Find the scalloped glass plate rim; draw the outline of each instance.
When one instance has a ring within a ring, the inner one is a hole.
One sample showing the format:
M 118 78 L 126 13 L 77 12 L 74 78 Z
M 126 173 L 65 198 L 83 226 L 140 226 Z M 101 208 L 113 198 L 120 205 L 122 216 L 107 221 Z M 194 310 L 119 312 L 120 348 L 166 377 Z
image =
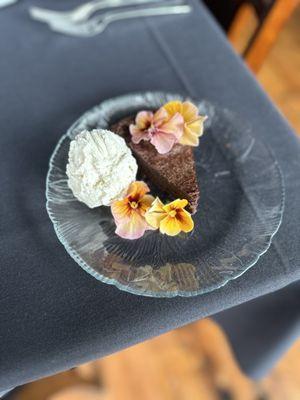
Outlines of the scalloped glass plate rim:
M 61 136 L 54 149 L 49 161 L 46 179 L 46 209 L 54 228 L 56 234 L 59 240 L 67 252 L 80 267 L 100 282 L 107 284 L 112 285 L 125 292 L 145 297 L 165 298 L 182 297 L 192 297 L 204 294 L 210 293 L 223 287 L 229 282 L 237 279 L 254 266 L 257 262 L 269 249 L 273 238 L 279 230 L 283 216 L 285 200 L 285 191 L 283 175 L 280 167 L 270 147 L 263 142 L 264 146 L 273 160 L 277 170 L 281 186 L 281 200 L 279 218 L 273 231 L 267 238 L 265 249 L 253 257 L 253 259 L 245 269 L 235 276 L 225 278 L 223 282 L 212 288 L 207 287 L 193 291 L 182 291 L 178 290 L 173 292 L 155 292 L 149 291 L 142 293 L 138 290 L 122 284 L 115 279 L 107 277 L 93 270 L 76 252 L 69 244 L 65 242 L 63 238 L 54 216 L 49 207 L 49 182 L 54 160 L 59 150 L 62 143 L 66 138 L 70 138 L 69 134 L 76 125 L 81 120 L 93 110 L 105 103 L 120 99 L 125 100 L 128 96 L 129 100 L 132 96 L 165 95 L 175 98 L 182 99 L 191 97 L 175 93 L 170 92 L 148 91 L 146 92 L 132 92 L 103 100 L 98 104 L 92 107 L 82 114 L 76 120 L 67 130 L 65 134 Z M 206 102 L 231 113 L 231 114 L 238 115 L 229 109 L 222 107 L 215 102 L 211 102 L 205 99 L 200 100 L 194 100 L 197 104 Z

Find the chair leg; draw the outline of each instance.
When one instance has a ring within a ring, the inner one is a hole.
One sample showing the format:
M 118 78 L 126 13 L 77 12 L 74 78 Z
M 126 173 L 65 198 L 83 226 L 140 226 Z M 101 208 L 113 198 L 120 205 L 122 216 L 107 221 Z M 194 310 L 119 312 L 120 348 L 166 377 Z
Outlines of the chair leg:
M 258 26 L 258 22 L 254 7 L 250 4 L 244 2 L 239 8 L 228 30 L 227 35 L 228 39 L 237 52 L 242 55 L 247 47 L 249 42 L 255 33 Z
M 246 49 L 243 55 L 247 64 L 254 73 L 258 72 L 268 52 L 271 48 L 281 30 L 299 3 L 299 0 L 276 0 L 269 13 L 261 25 L 260 25 Z

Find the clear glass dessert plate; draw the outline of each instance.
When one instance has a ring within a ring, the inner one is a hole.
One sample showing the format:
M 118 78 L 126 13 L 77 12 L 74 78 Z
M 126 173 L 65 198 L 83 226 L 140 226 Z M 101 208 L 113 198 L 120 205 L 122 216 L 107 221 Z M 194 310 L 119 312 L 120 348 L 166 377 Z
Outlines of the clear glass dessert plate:
M 193 216 L 195 228 L 191 233 L 172 237 L 161 234 L 157 231 L 147 231 L 143 237 L 137 240 L 122 239 L 115 234 L 115 225 L 108 207 L 90 209 L 75 199 L 67 184 L 66 167 L 70 142 L 82 129 L 106 128 L 126 116 L 133 115 L 141 109 L 156 109 L 168 101 L 176 99 L 186 100 L 179 95 L 149 92 L 138 94 L 130 94 L 105 101 L 87 112 L 73 124 L 57 145 L 50 160 L 46 189 L 47 209 L 59 239 L 69 254 L 83 269 L 102 282 L 114 285 L 121 289 L 135 294 L 158 297 L 192 296 L 212 291 L 241 275 L 257 262 L 258 258 L 269 249 L 272 238 L 279 228 L 282 218 L 284 203 L 284 192 L 282 176 L 278 164 L 269 149 L 260 141 L 251 136 L 251 129 L 235 114 L 205 101 L 198 102 L 200 113 L 208 116 L 204 135 L 194 152 L 197 176 L 200 189 L 200 199 L 197 212 Z

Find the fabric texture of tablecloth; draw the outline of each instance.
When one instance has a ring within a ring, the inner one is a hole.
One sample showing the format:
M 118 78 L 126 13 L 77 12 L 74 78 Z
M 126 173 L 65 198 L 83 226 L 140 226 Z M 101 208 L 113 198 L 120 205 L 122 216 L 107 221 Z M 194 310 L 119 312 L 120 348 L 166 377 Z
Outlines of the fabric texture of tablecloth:
M 0 11 L 0 179 L 1 197 L 0 222 L 0 391 L 108 354 L 172 329 L 282 288 L 300 279 L 299 239 L 300 235 L 299 181 L 300 145 L 295 135 L 227 43 L 221 32 L 202 5 L 194 2 L 194 12 L 190 15 L 153 18 L 119 22 L 109 26 L 103 34 L 92 38 L 73 38 L 51 32 L 46 25 L 30 20 L 27 9 L 30 4 L 68 9 L 80 1 L 24 0 L 16 5 Z M 157 299 L 135 296 L 99 282 L 85 272 L 71 259 L 57 239 L 45 208 L 45 181 L 49 158 L 58 140 L 74 120 L 86 110 L 105 99 L 125 93 L 148 90 L 162 90 L 182 93 L 198 98 L 205 99 L 234 110 L 253 126 L 255 136 L 270 145 L 280 164 L 286 185 L 286 205 L 282 225 L 267 253 L 243 276 L 211 294 L 190 298 Z M 222 317 L 217 316 L 232 337 L 232 344 L 247 370 L 252 371 L 260 362 L 260 337 L 270 329 L 280 329 L 284 322 L 285 332 L 290 332 L 299 316 L 299 309 L 294 308 L 293 318 L 288 321 L 286 315 L 277 314 L 273 325 L 268 325 L 268 315 L 260 315 L 259 324 L 251 311 L 252 302 L 247 305 L 249 319 L 246 326 L 258 335 L 250 357 L 239 347 L 242 342 Z M 228 321 L 233 320 L 238 307 L 228 312 Z M 276 298 L 280 302 L 281 292 L 277 292 Z M 293 286 L 293 294 L 299 287 Z

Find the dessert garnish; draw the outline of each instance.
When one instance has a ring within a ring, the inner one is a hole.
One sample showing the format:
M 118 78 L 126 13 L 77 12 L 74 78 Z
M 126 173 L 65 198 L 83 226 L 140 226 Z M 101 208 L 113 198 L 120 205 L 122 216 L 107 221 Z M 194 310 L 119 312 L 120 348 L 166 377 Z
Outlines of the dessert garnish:
M 194 223 L 192 219 L 191 215 L 188 211 L 184 210 L 188 203 L 187 199 L 177 199 L 172 202 L 165 205 L 161 202 L 161 200 L 157 197 L 154 201 L 151 206 L 145 214 L 145 218 L 148 224 L 162 233 L 170 236 L 174 236 L 178 234 L 182 231 L 186 233 L 192 231 L 194 227 Z
M 130 124 L 129 129 L 132 136 L 132 142 L 136 144 L 140 143 L 141 140 L 149 141 L 156 149 L 159 154 L 166 154 L 171 150 L 174 144 L 178 142 L 183 134 L 184 122 L 183 116 L 179 113 L 175 113 L 170 117 L 168 116 L 168 112 L 162 107 L 154 113 L 150 111 L 142 111 L 138 113 L 135 119 L 135 124 Z
M 193 151 L 193 147 L 181 145 L 177 142 L 167 154 L 159 154 L 151 143 L 147 141 L 142 141 L 138 144 L 132 143 L 129 127 L 134 121 L 134 117 L 126 117 L 109 128 L 125 139 L 133 154 L 136 158 L 140 169 L 146 176 L 157 188 L 166 193 L 173 198 L 182 198 L 187 199 L 189 203 L 188 208 L 192 213 L 196 212 L 200 193 L 197 178 Z
M 91 208 L 105 205 L 110 207 L 116 226 L 116 234 L 123 238 L 132 240 L 142 237 L 147 230 L 157 230 L 163 234 L 174 236 L 182 232 L 192 232 L 194 225 L 191 214 L 197 211 L 199 193 L 193 148 L 199 144 L 199 138 L 203 133 L 203 123 L 207 117 L 199 115 L 197 106 L 188 101 L 171 101 L 155 111 L 149 110 L 142 110 L 135 116 L 126 117 L 109 128 L 112 130 L 95 129 L 91 131 L 84 130 L 71 141 L 67 168 L 68 184 L 76 198 Z M 176 199 L 165 204 L 158 197 L 154 198 L 150 193 L 150 189 L 146 182 L 136 180 L 138 165 L 152 188 L 152 184 L 169 198 Z
M 122 238 L 131 239 L 139 239 L 145 232 L 145 231 L 152 228 L 147 222 L 145 218 L 145 214 L 154 200 L 154 197 L 148 194 L 150 190 L 146 183 L 141 181 L 136 181 L 129 186 L 126 196 L 121 200 L 114 201 L 111 206 L 111 211 L 117 227 L 115 232 Z
M 136 180 L 137 168 L 137 163 L 125 141 L 119 135 L 107 130 L 95 129 L 90 132 L 86 130 L 77 135 L 75 139 L 71 141 L 69 152 L 69 159 L 66 170 L 68 178 L 68 184 L 74 195 L 78 200 L 86 204 L 88 207 L 93 208 L 104 205 L 109 206 L 113 201 L 121 198 L 127 191 L 129 185 Z

